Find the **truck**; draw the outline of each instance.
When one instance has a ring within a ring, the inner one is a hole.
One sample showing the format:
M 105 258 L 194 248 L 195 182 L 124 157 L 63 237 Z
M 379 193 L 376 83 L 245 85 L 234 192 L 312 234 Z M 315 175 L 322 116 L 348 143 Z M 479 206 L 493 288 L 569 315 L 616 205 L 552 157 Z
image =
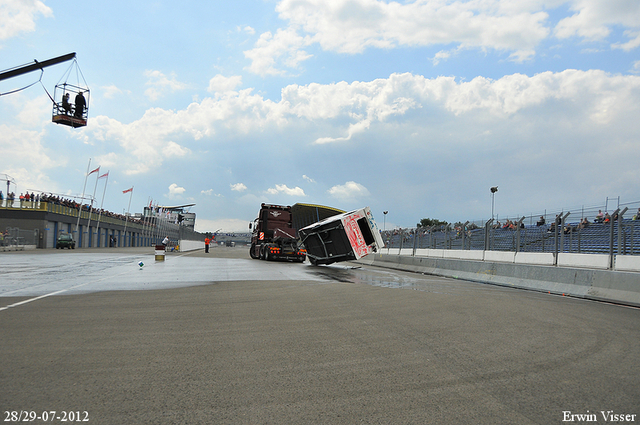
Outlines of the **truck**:
M 333 216 L 299 229 L 300 243 L 304 245 L 307 257 L 312 265 L 329 264 L 342 261 L 357 260 L 369 254 L 377 252 L 384 247 L 382 236 L 369 207 L 365 207 L 360 209 Z
M 285 206 L 262 203 L 258 216 L 249 226 L 252 231 L 250 250 L 250 255 L 252 259 L 271 260 L 285 260 L 303 263 L 306 257 L 306 251 L 299 246 L 295 230 L 292 224 L 292 214 L 290 206 Z

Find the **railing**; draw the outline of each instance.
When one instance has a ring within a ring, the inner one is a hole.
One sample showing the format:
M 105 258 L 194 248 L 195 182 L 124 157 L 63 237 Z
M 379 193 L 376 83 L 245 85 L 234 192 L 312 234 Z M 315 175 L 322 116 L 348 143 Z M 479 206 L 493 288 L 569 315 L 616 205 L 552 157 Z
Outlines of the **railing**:
M 39 231 L 36 229 L 30 230 L 8 227 L 4 233 L 0 232 L 0 251 L 21 250 L 25 249 L 25 246 L 36 246 L 39 238 Z
M 199 233 L 188 227 L 176 223 L 159 214 L 142 218 L 130 217 L 126 220 L 124 216 L 114 216 L 111 212 L 103 210 L 102 214 L 94 209 L 90 214 L 87 208 L 83 207 L 80 217 L 83 226 L 90 220 L 92 231 L 91 240 L 94 245 L 97 235 L 95 231 L 99 219 L 100 227 L 110 225 L 122 227 L 126 225 L 127 235 L 121 234 L 119 238 L 114 235 L 108 235 L 115 238 L 114 246 L 131 246 L 133 237 L 130 232 L 136 233 L 142 239 L 144 244 L 150 245 L 159 244 L 167 235 L 173 243 L 182 239 L 204 241 L 204 234 Z M 62 215 L 77 219 L 79 207 L 59 203 L 36 200 L 13 200 L 3 199 L 0 203 L 0 209 L 39 211 Z M 83 232 L 83 247 L 88 239 L 86 228 Z M 21 245 L 11 242 L 13 247 Z
M 39 210 L 43 211 L 46 207 L 47 202 L 43 202 L 32 200 L 27 201 L 18 199 L 5 199 L 0 200 L 0 209 L 20 209 Z
M 614 255 L 640 255 L 640 202 L 622 204 L 618 203 L 615 210 L 609 214 L 610 219 L 605 223 L 594 222 L 599 213 L 605 214 L 613 200 L 608 197 L 606 205 L 577 209 L 576 213 L 562 211 L 509 218 L 503 218 L 503 222 L 492 219 L 451 225 L 397 229 L 382 232 L 386 248 L 414 249 L 430 248 L 439 249 L 511 251 L 511 252 L 594 253 Z M 511 223 L 511 227 L 505 228 L 505 223 Z M 585 217 L 589 223 L 583 224 Z M 542 220 L 544 224 L 538 225 Z
M 382 232 L 386 248 L 395 248 L 415 250 L 424 248 L 443 249 L 508 251 L 512 252 L 591 253 L 626 255 L 640 255 L 640 220 L 626 219 L 618 212 L 620 218 L 606 223 L 591 223 L 585 228 L 576 223 L 566 223 L 566 217 L 562 219 L 559 225 L 523 225 L 521 221 L 515 229 L 495 228 L 491 220 L 487 221 L 483 227 L 475 228 L 466 224 L 457 228 L 450 226 L 434 226 L 426 228 L 411 228 Z

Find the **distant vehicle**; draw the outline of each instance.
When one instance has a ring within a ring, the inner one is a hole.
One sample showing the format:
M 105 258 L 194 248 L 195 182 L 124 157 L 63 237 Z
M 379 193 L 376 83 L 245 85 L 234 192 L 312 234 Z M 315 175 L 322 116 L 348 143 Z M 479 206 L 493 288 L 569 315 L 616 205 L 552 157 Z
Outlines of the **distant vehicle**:
M 342 261 L 357 260 L 369 254 L 378 252 L 384 245 L 379 229 L 368 206 L 361 209 L 330 217 L 308 226 L 299 230 L 301 241 L 306 249 L 309 260 L 312 265 L 329 264 Z
M 279 259 L 284 260 L 290 260 L 298 262 L 304 262 L 306 255 L 306 251 L 299 246 L 296 236 L 296 232 L 292 225 L 292 215 L 290 206 L 286 206 L 267 204 L 263 203 L 256 219 L 248 225 L 252 232 L 250 251 L 250 255 L 252 259 L 273 260 Z
M 229 247 L 235 247 L 236 243 L 233 241 L 226 241 L 226 246 Z
M 60 236 L 59 234 L 56 244 L 56 249 L 62 249 L 64 248 L 75 249 L 75 242 L 70 234 L 61 234 Z

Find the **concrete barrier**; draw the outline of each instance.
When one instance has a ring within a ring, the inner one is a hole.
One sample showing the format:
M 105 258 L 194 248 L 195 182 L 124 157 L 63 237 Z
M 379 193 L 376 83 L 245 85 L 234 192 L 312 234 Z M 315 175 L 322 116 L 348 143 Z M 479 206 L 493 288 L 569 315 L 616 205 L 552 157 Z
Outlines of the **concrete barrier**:
M 484 251 L 478 250 L 443 250 L 443 258 L 462 259 L 480 261 L 484 260 Z
M 550 266 L 554 265 L 554 253 L 537 253 L 521 252 L 516 253 L 514 262 L 517 264 L 545 265 Z
M 615 259 L 615 269 L 621 271 L 631 271 L 640 272 L 640 256 L 617 255 Z
M 367 264 L 388 268 L 434 275 L 510 287 L 611 302 L 629 305 L 640 306 L 640 273 L 633 272 L 528 264 L 518 264 L 506 261 L 488 261 L 485 252 L 485 261 L 430 257 L 420 257 L 377 254 L 368 256 L 358 261 Z M 506 257 L 496 256 L 502 259 Z
M 589 254 L 567 253 L 558 253 L 558 266 L 565 267 L 573 267 L 588 268 L 605 269 L 609 269 L 609 255 L 603 254 Z
M 180 251 L 183 252 L 191 251 L 199 249 L 204 249 L 204 241 L 181 240 L 180 240 L 179 243 Z
M 515 261 L 515 252 L 493 251 L 484 251 L 484 261 L 514 263 Z

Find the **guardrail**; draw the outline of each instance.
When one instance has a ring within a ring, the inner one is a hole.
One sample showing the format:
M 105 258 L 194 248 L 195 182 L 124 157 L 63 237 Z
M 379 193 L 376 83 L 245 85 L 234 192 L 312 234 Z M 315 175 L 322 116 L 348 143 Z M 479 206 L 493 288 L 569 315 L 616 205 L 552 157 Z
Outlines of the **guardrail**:
M 28 246 L 35 248 L 39 237 L 39 229 L 27 230 L 16 228 L 8 227 L 4 233 L 0 232 L 0 251 L 23 250 Z
M 554 266 L 558 264 L 559 254 L 596 254 L 608 256 L 608 267 L 613 268 L 614 256 L 631 256 L 640 255 L 640 220 L 622 218 L 625 211 L 616 210 L 609 223 L 591 223 L 587 226 L 583 227 L 576 223 L 566 223 L 567 214 L 555 224 L 536 226 L 524 226 L 521 219 L 514 228 L 495 228 L 491 219 L 481 227 L 471 227 L 468 223 L 455 227 L 449 225 L 400 229 L 383 232 L 386 253 L 397 250 L 405 255 L 414 255 L 421 250 L 488 251 L 518 253 L 552 253 L 554 260 Z

